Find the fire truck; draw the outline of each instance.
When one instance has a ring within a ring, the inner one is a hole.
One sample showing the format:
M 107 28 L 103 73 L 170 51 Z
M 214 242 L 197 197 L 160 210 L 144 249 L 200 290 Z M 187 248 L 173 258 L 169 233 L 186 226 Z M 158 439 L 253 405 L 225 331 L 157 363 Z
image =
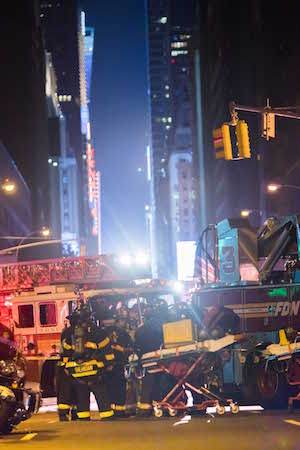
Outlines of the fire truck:
M 27 380 L 37 382 L 40 378 L 42 366 L 46 358 L 56 358 L 60 343 L 61 332 L 67 323 L 67 318 L 76 307 L 79 301 L 93 298 L 97 302 L 105 301 L 109 307 L 115 306 L 119 303 L 132 306 L 136 303 L 143 303 L 157 297 L 164 298 L 170 306 L 180 298 L 175 284 L 143 277 L 150 275 L 146 268 L 142 270 L 136 267 L 124 267 L 117 258 L 111 255 L 101 255 L 96 257 L 65 258 L 53 260 L 27 262 L 0 266 L 0 323 L 11 331 L 20 350 L 28 361 Z
M 224 369 L 224 389 L 233 391 L 248 401 L 259 401 L 264 407 L 273 408 L 285 407 L 296 399 L 300 401 L 299 389 L 300 385 L 300 237 L 299 229 L 300 215 L 281 218 L 269 218 L 258 230 L 251 228 L 248 219 L 226 219 L 216 225 L 209 226 L 203 233 L 198 244 L 195 264 L 199 269 L 198 287 L 193 294 L 193 302 L 208 310 L 217 305 L 232 309 L 240 318 L 240 328 L 247 338 L 244 343 L 234 350 Z

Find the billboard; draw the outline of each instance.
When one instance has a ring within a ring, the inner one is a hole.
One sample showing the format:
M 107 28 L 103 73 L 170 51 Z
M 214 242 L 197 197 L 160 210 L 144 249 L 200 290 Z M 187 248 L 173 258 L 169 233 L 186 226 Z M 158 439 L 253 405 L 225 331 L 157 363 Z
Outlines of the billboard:
M 183 281 L 192 281 L 194 273 L 194 265 L 196 249 L 196 241 L 177 241 L 176 245 L 177 249 L 177 276 L 178 280 Z

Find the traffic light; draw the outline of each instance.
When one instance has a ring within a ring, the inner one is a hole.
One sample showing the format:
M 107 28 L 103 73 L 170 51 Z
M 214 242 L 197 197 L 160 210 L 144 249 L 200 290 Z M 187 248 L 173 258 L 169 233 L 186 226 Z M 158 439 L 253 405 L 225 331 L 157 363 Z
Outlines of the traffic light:
M 239 158 L 251 158 L 251 155 L 249 137 L 248 126 L 246 122 L 244 121 L 239 120 L 236 125 L 236 130 L 237 142 L 238 146 Z
M 216 149 L 215 155 L 216 159 L 220 159 L 231 160 L 233 159 L 232 150 L 231 138 L 230 133 L 230 129 L 228 124 L 223 124 L 221 128 L 213 130 L 214 145 L 215 151 Z

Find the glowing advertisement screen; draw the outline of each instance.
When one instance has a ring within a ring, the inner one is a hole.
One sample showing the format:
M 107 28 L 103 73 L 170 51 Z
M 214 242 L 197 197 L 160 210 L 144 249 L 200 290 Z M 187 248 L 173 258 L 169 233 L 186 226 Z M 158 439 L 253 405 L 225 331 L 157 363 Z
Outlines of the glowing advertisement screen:
M 196 247 L 196 241 L 177 241 L 177 270 L 178 280 L 183 281 L 192 281 L 194 272 L 194 266 Z

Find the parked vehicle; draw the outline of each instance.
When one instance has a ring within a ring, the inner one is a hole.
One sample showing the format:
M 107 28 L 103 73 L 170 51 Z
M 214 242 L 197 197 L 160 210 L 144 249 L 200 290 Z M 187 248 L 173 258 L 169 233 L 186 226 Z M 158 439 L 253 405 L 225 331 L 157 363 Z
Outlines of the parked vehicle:
M 0 434 L 9 434 L 18 423 L 31 417 L 32 413 L 37 413 L 40 401 L 40 396 L 38 392 L 34 392 L 30 389 L 24 388 L 26 362 L 22 355 L 18 352 L 17 347 L 14 342 L 4 337 L 0 337 Z

